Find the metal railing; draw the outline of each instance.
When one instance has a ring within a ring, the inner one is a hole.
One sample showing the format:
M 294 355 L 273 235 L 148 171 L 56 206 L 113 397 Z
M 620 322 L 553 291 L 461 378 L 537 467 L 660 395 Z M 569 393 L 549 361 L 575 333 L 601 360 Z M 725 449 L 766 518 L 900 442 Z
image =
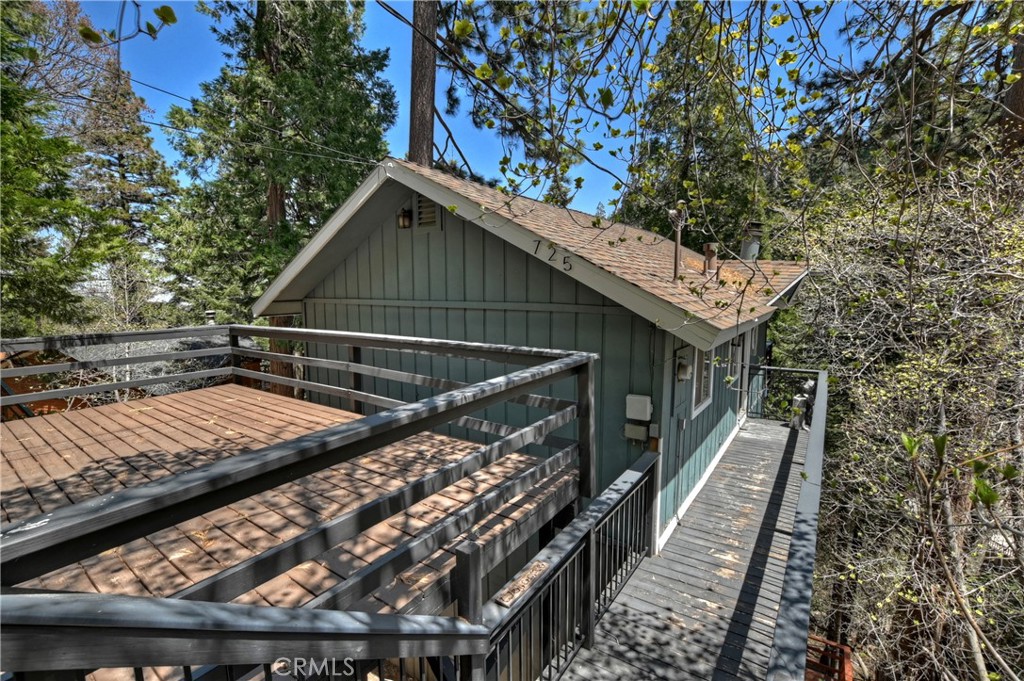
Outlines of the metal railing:
M 531 348 L 340 332 L 230 325 L 125 333 L 0 341 L 3 351 L 56 350 L 97 345 L 134 344 L 134 354 L 13 369 L 20 376 L 96 370 L 136 363 L 203 360 L 223 364 L 176 373 L 50 389 L 28 395 L 3 396 L 2 405 L 171 383 L 240 378 L 273 382 L 381 408 L 359 420 L 206 465 L 199 471 L 177 475 L 56 510 L 3 528 L 0 667 L 23 675 L 80 677 L 100 668 L 130 668 L 138 680 L 153 666 L 181 667 L 181 678 L 188 680 L 212 673 L 229 680 L 275 676 L 271 663 L 279 659 L 352 659 L 352 678 L 495 679 L 555 679 L 563 673 L 582 645 L 592 641 L 594 625 L 652 545 L 657 453 L 646 454 L 551 541 L 509 585 L 520 584 L 521 592 L 509 601 L 483 601 L 482 585 L 485 562 L 474 542 L 461 544 L 451 587 L 462 618 L 365 614 L 339 611 L 466 531 L 483 517 L 553 473 L 579 461 L 579 496 L 593 498 L 593 354 Z M 167 598 L 23 591 L 15 585 L 230 503 L 443 424 L 455 423 L 489 434 L 489 442 L 471 454 Z M 369 564 L 304 608 L 249 607 L 226 602 L 501 458 L 532 443 L 556 450 L 550 457 L 467 504 L 466 508 L 402 547 Z M 362 390 L 357 380 L 345 386 L 253 371 L 241 365 L 243 357 L 320 367 L 339 375 L 405 382 L 437 393 L 410 403 Z M 490 361 L 504 372 L 474 383 L 364 363 L 365 350 Z M 346 348 L 348 359 L 303 357 L 242 346 L 240 339 L 257 336 Z M 542 408 L 552 413 L 525 427 L 489 422 L 474 414 L 504 401 Z M 144 343 L 186 338 L 223 339 L 222 344 L 193 350 L 145 352 Z M 575 401 L 537 394 L 538 389 L 566 379 L 575 382 Z M 553 431 L 576 421 L 575 442 L 552 436 Z
M 593 642 L 595 625 L 636 567 L 653 548 L 658 454 L 649 451 L 552 540 L 497 596 L 483 603 L 479 587 L 482 576 L 472 548 L 459 556 L 468 554 L 458 606 L 463 618 L 404 615 L 385 615 L 89 594 L 4 593 L 0 610 L 0 639 L 4 669 L 17 670 L 20 679 L 82 679 L 88 671 L 117 667 L 130 667 L 135 679 L 158 678 L 146 669 L 159 666 L 180 667 L 180 678 L 190 681 L 212 675 L 228 681 L 281 679 L 283 674 L 308 681 L 319 678 L 454 681 L 555 681 L 564 674 L 581 648 Z M 502 597 L 510 588 L 516 593 L 509 601 Z
M 643 558 L 651 554 L 655 543 L 654 508 L 658 482 L 657 470 L 660 454 L 648 451 L 624 473 L 515 577 L 506 588 L 522 586 L 522 591 L 511 604 L 503 605 L 493 599 L 484 607 L 482 621 L 492 628 L 491 649 L 484 660 L 478 661 L 479 670 L 473 679 L 512 681 L 557 680 L 567 670 L 580 649 L 593 643 L 596 624 Z M 542 576 L 525 586 L 520 582 L 528 580 L 534 565 L 546 565 Z
M 749 368 L 749 391 L 747 413 L 749 417 L 791 422 L 795 418 L 799 420 L 809 415 L 813 408 L 818 370 L 752 365 Z

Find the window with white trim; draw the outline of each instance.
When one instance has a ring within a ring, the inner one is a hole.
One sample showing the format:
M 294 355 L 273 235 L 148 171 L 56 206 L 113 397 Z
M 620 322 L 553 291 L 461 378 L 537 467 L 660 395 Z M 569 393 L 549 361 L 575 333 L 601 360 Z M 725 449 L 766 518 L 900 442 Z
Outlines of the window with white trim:
M 712 352 L 695 349 L 693 411 L 694 415 L 710 403 L 712 395 L 713 361 Z

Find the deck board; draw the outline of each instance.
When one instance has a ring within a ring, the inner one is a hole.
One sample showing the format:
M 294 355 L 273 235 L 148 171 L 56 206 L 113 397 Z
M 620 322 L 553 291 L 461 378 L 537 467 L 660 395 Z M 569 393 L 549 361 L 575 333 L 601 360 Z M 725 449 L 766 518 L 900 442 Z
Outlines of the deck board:
M 753 419 L 744 424 L 706 483 L 679 522 L 660 555 L 643 560 L 598 625 L 594 648 L 581 651 L 564 678 L 571 681 L 609 681 L 624 678 L 731 681 L 763 679 L 767 672 L 778 610 L 807 443 L 807 434 L 783 427 L 778 423 Z
M 90 497 L 137 485 L 361 418 L 349 412 L 231 384 L 2 423 L 2 507 L 5 522 L 21 520 Z M 307 529 L 474 452 L 480 445 L 427 431 L 371 453 L 268 490 L 107 551 L 29 582 L 25 586 L 138 595 L 168 596 L 297 535 Z M 235 599 L 239 603 L 297 607 L 464 507 L 480 495 L 538 463 L 538 458 L 516 452 L 474 473 L 310 561 L 301 564 Z M 358 609 L 379 612 L 412 612 L 454 567 L 454 554 L 442 548 L 356 605 Z M 578 485 L 575 468 L 561 471 L 498 510 L 471 530 L 486 541 L 499 541 L 514 530 L 515 524 Z

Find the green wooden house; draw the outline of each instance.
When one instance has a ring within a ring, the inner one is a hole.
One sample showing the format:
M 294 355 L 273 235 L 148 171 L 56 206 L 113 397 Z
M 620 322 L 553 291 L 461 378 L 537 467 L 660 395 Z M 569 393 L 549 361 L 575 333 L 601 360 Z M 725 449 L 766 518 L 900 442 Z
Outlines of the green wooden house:
M 720 258 L 712 244 L 700 255 L 651 232 L 530 200 L 397 159 L 385 159 L 337 211 L 260 298 L 253 310 L 256 315 L 301 315 L 306 327 L 581 350 L 599 353 L 596 382 L 598 490 L 610 483 L 649 447 L 663 451 L 660 536 L 666 537 L 759 395 L 746 367 L 760 363 L 766 348 L 766 324 L 777 306 L 788 301 L 807 272 L 804 263 Z M 409 359 L 399 368 L 469 381 L 481 379 L 484 370 L 471 360 Z M 507 423 L 536 421 L 528 406 L 508 405 L 499 420 Z M 310 344 L 306 352 L 337 360 L 337 349 Z M 324 382 L 353 380 L 314 368 L 314 380 Z M 398 398 L 419 399 L 412 386 L 394 386 Z M 378 366 L 390 360 L 373 358 Z

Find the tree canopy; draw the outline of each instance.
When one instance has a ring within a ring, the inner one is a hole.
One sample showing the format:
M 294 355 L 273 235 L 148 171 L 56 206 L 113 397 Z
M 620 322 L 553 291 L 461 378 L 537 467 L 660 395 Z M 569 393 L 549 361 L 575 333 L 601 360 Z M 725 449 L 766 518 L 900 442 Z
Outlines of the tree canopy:
M 87 317 L 77 285 L 118 243 L 119 232 L 74 191 L 72 179 L 81 149 L 68 137 L 49 135 L 45 125 L 53 113 L 52 104 L 37 90 L 27 86 L 26 70 L 39 55 L 26 38 L 39 28 L 39 17 L 24 3 L 5 3 L 0 19 L 0 56 L 3 66 L 0 76 L 0 190 L 2 250 L 2 324 L 5 335 L 16 336 L 40 333 L 48 323 L 84 321 Z
M 393 88 L 379 76 L 388 59 L 386 52 L 365 50 L 358 42 L 362 31 L 362 8 L 346 3 L 299 2 L 216 2 L 200 6 L 218 21 L 217 36 L 229 51 L 230 61 L 215 80 L 202 85 L 203 96 L 189 107 L 171 110 L 172 142 L 182 158 L 178 168 L 193 180 L 179 207 L 179 219 L 160 234 L 167 244 L 163 256 L 174 279 L 175 296 L 196 310 L 215 309 L 227 320 L 249 319 L 248 307 L 326 218 L 360 182 L 373 162 L 388 153 L 382 133 L 395 122 L 396 106 Z
M 479 179 L 497 171 L 502 189 L 568 207 L 593 174 L 609 179 L 609 216 L 669 235 L 678 226 L 684 243 L 721 242 L 733 257 L 744 225 L 764 222 L 764 249 L 774 257 L 804 260 L 813 271 L 796 306 L 778 313 L 771 329 L 779 361 L 828 369 L 833 379 L 813 621 L 816 628 L 857 648 L 861 676 L 879 679 L 1019 679 L 1024 665 L 1024 484 L 1024 117 L 1024 2 L 975 2 L 496 2 L 438 1 L 438 35 L 426 36 L 444 76 L 448 118 L 461 115 L 504 145 L 491 167 L 471 169 L 450 126 L 445 129 L 455 153 L 435 160 L 437 168 Z M 170 128 L 182 187 L 151 145 L 144 104 L 115 57 L 120 41 L 172 27 L 176 16 L 156 6 L 152 31 L 141 14 L 113 33 L 93 30 L 74 3 L 2 2 L 0 209 L 2 213 L 2 323 L 5 336 L 33 333 L 98 316 L 120 326 L 157 324 L 168 310 L 194 322 L 209 308 L 223 321 L 248 321 L 250 304 L 387 151 L 383 133 L 396 121 L 396 94 L 382 75 L 389 54 L 362 47 L 363 7 L 358 2 L 204 1 L 228 61 L 198 97 L 156 124 Z M 103 279 L 99 294 L 85 285 Z

